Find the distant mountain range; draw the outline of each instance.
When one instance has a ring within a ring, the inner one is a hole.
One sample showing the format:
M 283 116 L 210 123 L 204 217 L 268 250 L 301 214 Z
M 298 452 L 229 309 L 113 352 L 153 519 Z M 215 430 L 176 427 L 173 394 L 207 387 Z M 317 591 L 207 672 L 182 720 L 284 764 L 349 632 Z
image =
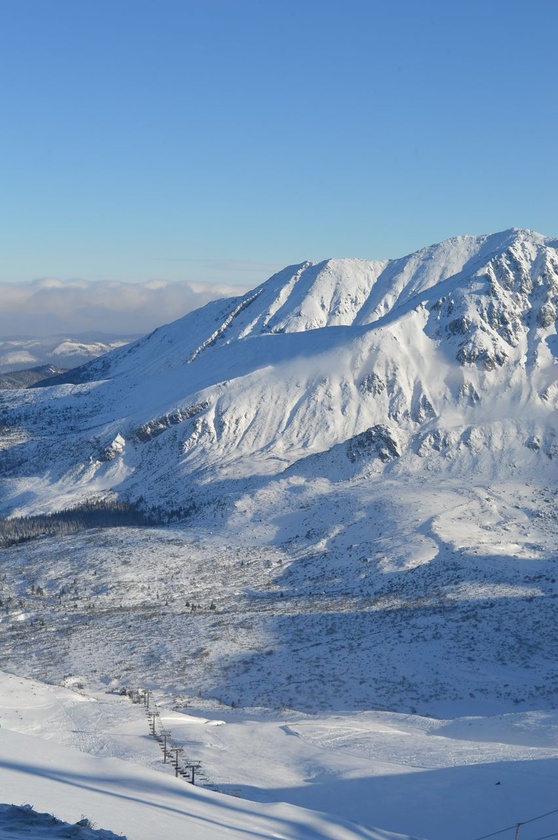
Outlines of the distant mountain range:
M 12 373 L 22 370 L 27 370 L 50 365 L 59 369 L 68 369 L 85 363 L 115 348 L 134 340 L 137 336 L 96 334 L 88 333 L 77 335 L 59 335 L 46 338 L 13 337 L 0 340 L 0 374 Z M 15 387 L 19 387 L 19 379 L 14 377 Z

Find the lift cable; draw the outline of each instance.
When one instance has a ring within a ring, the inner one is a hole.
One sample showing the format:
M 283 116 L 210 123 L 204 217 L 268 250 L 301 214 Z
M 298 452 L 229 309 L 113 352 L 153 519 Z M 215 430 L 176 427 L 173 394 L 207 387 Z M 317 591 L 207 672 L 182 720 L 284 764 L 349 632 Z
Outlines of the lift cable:
M 522 821 L 513 825 L 491 833 L 484 835 L 481 837 L 475 838 L 475 840 L 487 840 L 487 839 L 512 830 L 516 829 L 518 825 L 522 826 L 544 818 L 553 814 L 558 813 L 558 808 L 528 820 Z M 558 832 L 550 835 L 546 835 L 546 837 L 554 837 L 558 836 Z M 543 840 L 543 838 L 537 838 L 537 840 Z

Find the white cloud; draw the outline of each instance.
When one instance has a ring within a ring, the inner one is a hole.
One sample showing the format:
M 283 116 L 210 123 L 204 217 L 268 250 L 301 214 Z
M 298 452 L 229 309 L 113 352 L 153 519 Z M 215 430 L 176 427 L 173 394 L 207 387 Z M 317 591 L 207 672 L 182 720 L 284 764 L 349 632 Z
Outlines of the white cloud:
M 120 335 L 141 334 L 174 320 L 214 299 L 242 294 L 249 288 L 222 284 L 199 284 L 153 280 L 142 283 L 126 283 L 115 281 L 60 280 L 55 278 L 43 278 L 23 283 L 0 283 L 0 338 L 15 336 L 43 337 L 67 333 L 101 332 Z

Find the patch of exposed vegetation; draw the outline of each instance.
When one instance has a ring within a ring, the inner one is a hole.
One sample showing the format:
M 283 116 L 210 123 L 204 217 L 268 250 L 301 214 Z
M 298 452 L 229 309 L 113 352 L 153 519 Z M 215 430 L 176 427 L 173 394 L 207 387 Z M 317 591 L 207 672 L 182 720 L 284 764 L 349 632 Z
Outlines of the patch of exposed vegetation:
M 0 547 L 5 548 L 45 536 L 63 536 L 94 528 L 129 527 L 147 527 L 160 524 L 161 518 L 153 511 L 147 512 L 138 505 L 118 500 L 103 499 L 87 501 L 75 507 L 48 514 L 25 517 L 14 517 L 0 521 Z

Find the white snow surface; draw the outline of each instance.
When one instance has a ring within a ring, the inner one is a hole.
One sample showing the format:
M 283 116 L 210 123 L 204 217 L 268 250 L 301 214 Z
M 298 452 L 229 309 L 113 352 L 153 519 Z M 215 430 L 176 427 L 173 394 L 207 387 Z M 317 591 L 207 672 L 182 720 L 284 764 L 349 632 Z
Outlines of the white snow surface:
M 74 823 L 83 813 L 105 828 L 139 838 L 150 813 L 180 822 L 192 814 L 200 837 L 217 836 L 218 812 L 229 832 L 291 837 L 384 837 L 381 831 L 430 840 L 475 840 L 558 808 L 555 789 L 558 676 L 556 459 L 558 455 L 558 242 L 529 231 L 512 230 L 489 236 L 456 238 L 395 261 L 335 260 L 289 267 L 243 297 L 215 302 L 91 363 L 52 387 L 0 394 L 0 506 L 3 516 L 29 516 L 114 497 L 157 510 L 161 525 L 149 528 L 100 528 L 0 549 L 0 668 L 24 678 L 83 687 L 92 700 L 49 687 L 66 711 L 50 730 L 1 722 L 6 755 L 22 755 L 21 737 L 39 740 L 38 797 L 24 794 L 28 777 L 19 771 L 15 800 Z M 159 752 L 130 701 L 102 692 L 143 685 L 156 696 L 162 718 L 220 792 L 195 790 L 161 773 Z M 76 760 L 75 772 L 96 779 L 94 791 L 65 811 L 61 783 L 43 771 Z M 106 804 L 147 798 L 138 828 L 118 821 Z M 521 828 L 521 840 L 534 840 L 558 830 L 555 815 Z M 130 724 L 134 737 L 117 732 Z
M 217 792 L 176 779 L 170 762 L 164 764 L 158 744 L 150 735 L 143 706 L 108 692 L 91 695 L 0 673 L 0 789 L 7 804 L 32 803 L 37 811 L 46 811 L 73 824 L 86 817 L 94 826 L 125 834 L 129 840 L 144 840 L 172 835 L 197 838 L 245 837 L 373 839 L 417 838 L 469 840 L 548 813 L 555 804 L 555 782 L 558 765 L 558 716 L 556 712 L 461 718 L 449 721 L 385 712 L 333 715 L 305 715 L 288 710 L 277 716 L 263 710 L 180 711 L 160 703 L 160 723 L 192 758 L 213 774 Z M 557 812 L 523 829 L 528 840 L 558 830 Z M 36 838 L 54 837 L 46 824 Z
M 460 237 L 389 263 L 348 259 L 288 268 L 242 298 L 214 302 L 71 374 L 71 383 L 3 397 L 4 429 L 23 430 L 31 439 L 2 453 L 2 506 L 5 513 L 24 514 L 48 511 L 109 490 L 168 510 L 241 494 L 243 482 L 275 477 L 315 453 L 323 456 L 319 468 L 335 481 L 340 467 L 332 458 L 335 448 L 373 429 L 392 440 L 396 455 L 378 453 L 374 440 L 365 459 L 367 470 L 412 474 L 426 471 L 507 476 L 524 467 L 534 474 L 553 473 L 552 458 L 556 453 L 558 258 L 555 242 L 530 232 L 513 230 L 487 237 Z M 108 458 L 106 451 L 118 435 L 123 444 Z
M 401 835 L 368 828 L 337 816 L 283 803 L 272 796 L 260 803 L 203 789 L 173 777 L 171 765 L 163 763 L 156 742 L 150 737 L 143 709 L 130 703 L 128 699 L 111 696 L 92 697 L 0 673 L 0 792 L 7 805 L 31 802 L 36 810 L 46 812 L 74 824 L 85 817 L 94 825 L 108 828 L 133 840 L 187 836 L 197 840 L 216 840 L 225 836 L 233 838 L 330 838 L 334 840 L 404 840 Z M 0 808 L 0 836 L 30 836 L 21 814 L 7 813 Z M 42 819 L 33 828 L 36 839 L 65 836 L 94 840 L 94 835 L 75 828 L 68 833 L 59 833 L 59 827 Z M 164 719 L 171 725 L 179 717 L 179 726 L 190 723 L 190 717 L 173 714 Z M 268 756 L 254 759 L 254 769 L 261 763 L 262 773 Z

